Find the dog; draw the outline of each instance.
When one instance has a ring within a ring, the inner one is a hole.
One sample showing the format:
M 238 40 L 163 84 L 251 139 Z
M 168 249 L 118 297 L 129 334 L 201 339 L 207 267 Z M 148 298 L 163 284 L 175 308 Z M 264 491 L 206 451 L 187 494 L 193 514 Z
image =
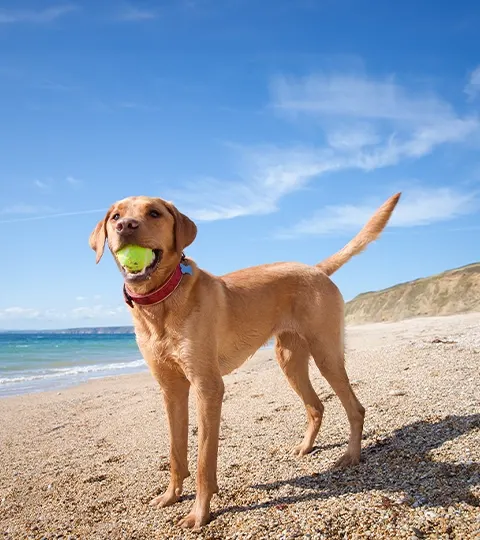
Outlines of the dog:
M 96 253 L 96 262 L 100 262 L 106 242 L 124 278 L 124 297 L 133 319 L 138 346 L 153 376 L 161 387 L 170 431 L 170 480 L 166 491 L 149 502 L 152 506 L 163 507 L 174 504 L 181 497 L 183 480 L 189 476 L 187 453 L 189 391 L 192 386 L 196 395 L 198 430 L 198 462 L 195 500 L 190 512 L 178 523 L 182 527 L 197 530 L 209 522 L 211 497 L 218 492 L 217 463 L 220 416 L 224 389 L 223 376 L 235 370 L 272 337 L 276 338 L 276 358 L 290 385 L 304 403 L 308 421 L 304 440 L 292 451 L 300 457 L 311 451 L 322 421 L 324 408 L 309 380 L 308 363 L 311 357 L 342 403 L 349 421 L 350 435 L 347 450 L 335 465 L 341 468 L 359 463 L 365 410 L 351 388 L 344 364 L 344 303 L 342 295 L 329 276 L 376 239 L 385 227 L 400 197 L 399 193 L 389 199 L 377 210 L 357 236 L 338 252 L 315 266 L 289 262 L 270 264 L 247 268 L 219 277 L 200 269 L 194 261 L 185 257 L 184 250 L 197 238 L 196 224 L 169 202 L 159 198 L 130 197 L 114 203 L 90 235 L 89 244 Z M 115 255 L 122 248 L 131 244 L 153 249 L 153 262 L 141 272 L 132 273 L 121 265 Z

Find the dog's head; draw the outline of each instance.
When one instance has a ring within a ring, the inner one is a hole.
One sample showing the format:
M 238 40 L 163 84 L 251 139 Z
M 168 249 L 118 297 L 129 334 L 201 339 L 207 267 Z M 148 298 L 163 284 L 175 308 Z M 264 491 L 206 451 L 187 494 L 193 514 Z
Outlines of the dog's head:
M 183 250 L 194 241 L 197 233 L 197 227 L 188 217 L 178 211 L 173 204 L 162 199 L 141 196 L 127 198 L 112 204 L 106 215 L 96 226 L 89 239 L 90 246 L 96 253 L 96 262 L 99 262 L 103 254 L 106 241 L 126 281 L 132 283 L 137 283 L 149 280 L 152 285 L 158 280 L 163 279 L 166 271 L 172 269 L 180 260 Z M 139 273 L 129 273 L 118 261 L 115 254 L 126 245 L 137 245 L 152 249 L 155 257 L 152 263 L 143 271 Z

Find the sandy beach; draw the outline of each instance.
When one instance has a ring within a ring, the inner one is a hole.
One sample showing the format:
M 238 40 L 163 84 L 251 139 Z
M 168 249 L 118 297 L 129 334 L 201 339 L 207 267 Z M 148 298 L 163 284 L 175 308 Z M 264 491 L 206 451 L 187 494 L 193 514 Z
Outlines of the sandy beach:
M 212 500 L 213 521 L 199 533 L 185 532 L 175 525 L 192 504 L 196 466 L 195 405 L 191 396 L 189 456 L 192 477 L 186 481 L 182 502 L 163 510 L 149 508 L 148 501 L 166 487 L 168 480 L 168 434 L 160 392 L 150 374 L 128 375 L 96 380 L 65 390 L 0 399 L 0 531 L 5 539 L 149 539 L 300 538 L 319 539 L 392 538 L 480 538 L 480 314 L 349 327 L 347 331 L 347 368 L 356 393 L 367 410 L 361 464 L 345 471 L 331 471 L 332 463 L 345 451 L 349 426 L 338 399 L 313 365 L 311 369 L 313 383 L 325 405 L 325 417 L 314 452 L 303 458 L 292 457 L 289 450 L 302 439 L 306 419 L 302 404 L 287 383 L 276 364 L 272 350 L 262 350 L 239 370 L 225 378 L 226 388 L 222 418 L 219 463 L 219 494 Z

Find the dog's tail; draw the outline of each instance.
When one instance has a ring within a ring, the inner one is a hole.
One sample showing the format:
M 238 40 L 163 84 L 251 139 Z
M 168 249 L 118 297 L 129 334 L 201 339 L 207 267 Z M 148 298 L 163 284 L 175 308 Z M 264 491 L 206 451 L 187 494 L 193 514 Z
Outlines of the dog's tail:
M 354 256 L 360 253 L 373 241 L 377 239 L 387 224 L 400 198 L 401 193 L 397 193 L 386 201 L 374 214 L 359 233 L 346 245 L 338 252 L 316 265 L 320 269 L 329 276 L 335 272 Z

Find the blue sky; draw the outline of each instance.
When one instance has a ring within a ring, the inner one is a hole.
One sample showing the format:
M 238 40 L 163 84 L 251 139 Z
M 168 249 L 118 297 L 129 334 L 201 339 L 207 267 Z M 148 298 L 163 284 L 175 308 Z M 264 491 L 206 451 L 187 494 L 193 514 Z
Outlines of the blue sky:
M 0 215 L 4 243 L 1 258 L 0 329 L 130 324 L 121 296 L 122 279 L 108 254 L 97 267 L 87 238 L 104 211 L 116 199 L 139 194 L 165 197 L 198 222 L 199 235 L 187 254 L 216 275 L 250 265 L 286 260 L 315 263 L 345 245 L 382 201 L 400 189 L 404 195 L 388 229 L 379 241 L 333 276 L 347 300 L 361 292 L 374 290 L 478 260 L 480 164 L 480 52 L 478 45 L 480 6 L 474 1 L 428 3 L 332 0 L 173 0 L 161 2 L 55 2 L 3 1 L 0 11 Z

